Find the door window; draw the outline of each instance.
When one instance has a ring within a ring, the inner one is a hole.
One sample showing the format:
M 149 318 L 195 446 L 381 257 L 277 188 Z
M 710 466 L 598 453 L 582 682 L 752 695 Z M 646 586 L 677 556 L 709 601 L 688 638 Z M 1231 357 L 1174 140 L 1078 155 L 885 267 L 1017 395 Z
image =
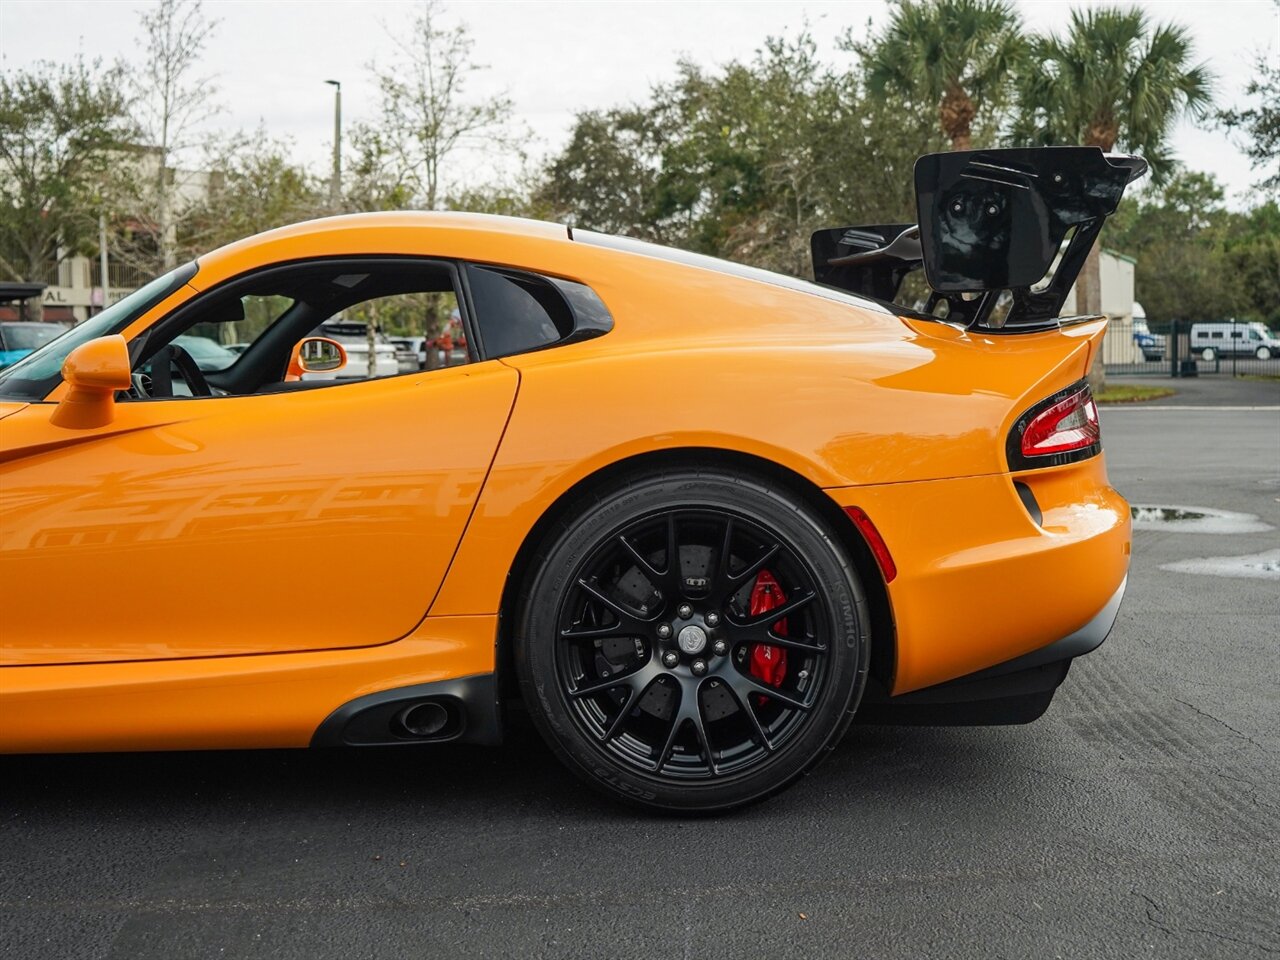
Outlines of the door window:
M 131 399 L 166 399 L 195 396 L 224 396 L 289 391 L 417 372 L 431 365 L 415 350 L 396 347 L 391 335 L 408 333 L 434 340 L 449 329 L 451 315 L 457 316 L 456 270 L 448 262 L 404 259 L 348 259 L 315 261 L 267 269 L 212 290 L 158 323 L 130 345 L 136 368 Z M 346 353 L 346 364 L 333 370 L 286 379 L 289 358 L 298 341 L 315 335 L 339 341 Z M 469 360 L 463 335 L 461 360 L 453 350 L 449 364 Z

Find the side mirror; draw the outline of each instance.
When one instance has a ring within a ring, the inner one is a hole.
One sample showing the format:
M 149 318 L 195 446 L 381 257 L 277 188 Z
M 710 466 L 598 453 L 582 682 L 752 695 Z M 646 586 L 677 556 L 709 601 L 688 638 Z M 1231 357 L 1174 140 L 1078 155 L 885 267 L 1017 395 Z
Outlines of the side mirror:
M 116 391 L 129 389 L 131 385 L 131 364 L 125 339 L 118 334 L 92 340 L 82 344 L 70 352 L 63 363 L 61 374 L 69 389 L 52 414 L 50 421 L 53 425 L 73 429 L 89 429 L 108 425 L 114 419 Z
M 296 381 L 301 379 L 302 374 L 310 372 L 327 372 L 339 369 L 347 364 L 347 354 L 342 344 L 329 338 L 319 337 L 308 337 L 296 344 L 290 355 L 285 381 Z

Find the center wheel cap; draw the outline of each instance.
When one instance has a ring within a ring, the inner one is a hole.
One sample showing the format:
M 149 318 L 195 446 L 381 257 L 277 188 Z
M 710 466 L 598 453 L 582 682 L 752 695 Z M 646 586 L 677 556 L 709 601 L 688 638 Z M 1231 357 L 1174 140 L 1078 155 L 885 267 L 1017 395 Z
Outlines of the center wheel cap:
M 707 635 L 702 627 L 695 625 L 688 625 L 681 630 L 678 636 L 678 643 L 682 651 L 690 655 L 700 654 L 705 648 L 707 643 Z

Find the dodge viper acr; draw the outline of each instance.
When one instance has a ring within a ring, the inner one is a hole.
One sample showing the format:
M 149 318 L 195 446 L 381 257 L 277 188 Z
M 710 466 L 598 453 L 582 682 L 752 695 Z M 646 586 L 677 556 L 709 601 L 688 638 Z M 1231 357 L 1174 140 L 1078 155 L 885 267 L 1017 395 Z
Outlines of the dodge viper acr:
M 1106 320 L 1056 314 L 1102 222 L 1144 163 L 1078 147 L 930 155 L 916 166 L 919 223 L 834 228 L 813 235 L 815 283 L 563 225 L 473 215 L 405 212 L 334 217 L 275 230 L 215 251 L 156 280 L 2 372 L 0 392 L 0 751 L 19 752 L 497 743 L 518 701 L 568 768 L 611 795 L 654 808 L 709 811 L 756 801 L 795 781 L 835 747 L 855 715 L 885 723 L 1018 723 L 1043 714 L 1072 661 L 1106 639 L 1124 592 L 1130 549 L 1129 507 L 1107 481 L 1096 410 L 1086 378 Z M 328 320 L 377 319 L 405 309 L 441 319 L 458 309 L 470 362 L 358 381 L 322 377 L 346 360 L 340 344 L 311 334 Z M 218 369 L 196 364 L 182 342 L 249 343 Z M 892 303 L 903 278 L 921 269 L 931 291 L 918 311 Z

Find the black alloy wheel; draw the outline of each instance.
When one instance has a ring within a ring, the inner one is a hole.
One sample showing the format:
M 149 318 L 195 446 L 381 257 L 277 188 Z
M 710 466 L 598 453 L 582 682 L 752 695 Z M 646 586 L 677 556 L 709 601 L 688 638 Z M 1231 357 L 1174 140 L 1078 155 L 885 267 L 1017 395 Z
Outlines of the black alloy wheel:
M 650 807 L 686 811 L 720 810 L 761 799 L 805 773 L 831 749 L 844 731 L 861 694 L 869 648 L 865 602 L 855 571 L 822 520 L 806 506 L 755 481 L 698 471 L 637 479 L 606 495 L 552 533 L 537 562 L 517 630 L 517 666 L 526 700 L 541 731 L 570 768 L 615 796 Z

